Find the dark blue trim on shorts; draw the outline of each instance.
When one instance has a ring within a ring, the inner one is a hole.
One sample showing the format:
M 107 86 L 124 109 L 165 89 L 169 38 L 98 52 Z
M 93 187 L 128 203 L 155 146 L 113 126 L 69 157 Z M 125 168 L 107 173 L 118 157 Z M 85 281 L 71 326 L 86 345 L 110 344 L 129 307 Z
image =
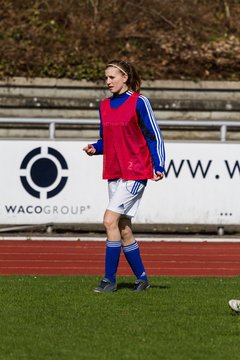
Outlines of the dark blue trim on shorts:
M 134 180 L 139 182 L 145 186 L 147 185 L 147 181 L 149 180 L 145 179 L 146 180 Z

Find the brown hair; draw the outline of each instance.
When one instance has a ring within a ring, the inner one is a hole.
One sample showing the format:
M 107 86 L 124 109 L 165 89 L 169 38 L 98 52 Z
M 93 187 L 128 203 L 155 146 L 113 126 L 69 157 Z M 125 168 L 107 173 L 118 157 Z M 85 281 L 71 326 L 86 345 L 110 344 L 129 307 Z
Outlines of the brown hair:
M 121 60 L 112 60 L 108 62 L 105 69 L 106 69 L 111 66 L 118 68 L 122 73 L 128 75 L 128 78 L 126 83 L 130 89 L 138 93 L 140 92 L 141 81 L 140 77 L 138 73 L 133 65 L 125 61 Z

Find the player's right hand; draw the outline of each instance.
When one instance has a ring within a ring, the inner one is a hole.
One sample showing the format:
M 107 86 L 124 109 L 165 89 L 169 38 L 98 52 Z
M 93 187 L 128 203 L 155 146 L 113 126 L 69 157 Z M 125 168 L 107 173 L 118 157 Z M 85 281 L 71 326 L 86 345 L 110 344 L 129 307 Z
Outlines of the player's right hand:
M 96 150 L 94 146 L 92 144 L 88 144 L 88 145 L 83 148 L 83 149 L 87 154 L 87 155 L 91 156 L 95 154 Z

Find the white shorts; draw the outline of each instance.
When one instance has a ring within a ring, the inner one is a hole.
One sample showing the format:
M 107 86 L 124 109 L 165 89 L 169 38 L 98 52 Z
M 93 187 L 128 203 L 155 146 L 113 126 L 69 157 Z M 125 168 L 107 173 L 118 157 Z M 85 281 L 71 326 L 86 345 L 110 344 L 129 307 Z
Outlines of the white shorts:
M 121 214 L 131 217 L 135 215 L 139 206 L 144 190 L 146 186 L 140 181 L 128 180 L 116 179 L 118 180 L 112 180 L 108 181 L 109 203 L 107 209 L 115 212 Z

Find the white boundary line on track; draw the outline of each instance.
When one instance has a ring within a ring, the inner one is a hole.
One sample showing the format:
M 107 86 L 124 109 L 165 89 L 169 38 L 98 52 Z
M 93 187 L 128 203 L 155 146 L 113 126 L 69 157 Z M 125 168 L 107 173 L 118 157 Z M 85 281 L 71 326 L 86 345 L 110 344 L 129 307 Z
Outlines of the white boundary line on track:
M 141 237 L 136 236 L 136 241 L 151 242 L 206 242 L 217 243 L 215 242 L 228 243 L 232 242 L 236 243 L 240 242 L 240 238 L 234 237 L 190 237 L 186 236 L 186 237 L 181 236 L 171 237 L 166 236 L 150 237 L 152 236 L 146 237 Z M 0 240 L 26 241 L 84 241 L 97 241 L 101 242 L 106 240 L 106 236 L 99 237 L 92 235 L 94 236 L 69 236 L 65 237 L 59 236 L 60 237 L 54 236 L 15 236 L 17 237 L 11 236 L 0 236 Z

